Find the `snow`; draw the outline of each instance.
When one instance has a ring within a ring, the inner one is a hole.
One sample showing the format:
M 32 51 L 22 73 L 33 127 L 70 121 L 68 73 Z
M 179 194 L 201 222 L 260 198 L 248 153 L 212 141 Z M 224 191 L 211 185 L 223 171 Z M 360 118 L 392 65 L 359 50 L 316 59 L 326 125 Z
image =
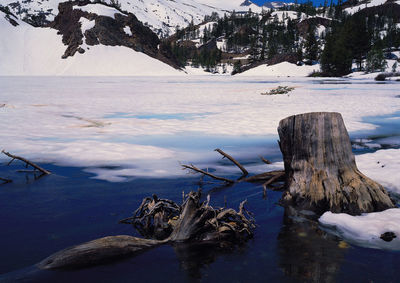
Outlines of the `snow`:
M 0 147 L 35 161 L 49 162 L 61 165 L 79 166 L 103 179 L 111 181 L 122 181 L 137 176 L 180 176 L 185 173 L 179 168 L 179 162 L 205 164 L 216 157 L 212 150 L 222 144 L 212 142 L 214 137 L 223 137 L 229 145 L 233 139 L 239 140 L 244 144 L 252 140 L 277 139 L 276 127 L 281 119 L 294 114 L 316 111 L 336 111 L 342 113 L 349 132 L 374 129 L 374 125 L 363 122 L 362 117 L 394 113 L 400 109 L 399 89 L 392 85 L 366 85 L 362 83 L 349 85 L 339 85 L 332 90 L 332 85 L 315 84 L 316 79 L 304 78 L 280 78 L 279 82 L 273 77 L 208 76 L 150 77 L 0 77 L 2 89 L 0 104 L 7 104 L 0 111 Z M 399 186 L 394 171 L 398 164 L 399 149 L 392 152 L 379 151 L 373 155 L 357 161 L 361 171 L 374 178 L 373 160 L 379 160 L 386 167 L 378 169 L 387 182 Z M 296 87 L 289 95 L 266 96 L 261 94 L 280 85 Z M 105 166 L 120 166 L 112 171 Z M 255 156 L 262 151 L 253 148 Z
M 358 216 L 351 216 L 347 214 L 336 214 L 329 212 L 327 212 L 320 217 L 319 222 L 347 241 L 354 244 L 366 247 L 373 248 L 400 250 L 400 209 L 397 208 L 391 209 L 381 212 L 365 214 Z M 385 232 L 391 232 L 395 233 L 397 237 L 390 242 L 386 242 L 379 238 Z
M 95 25 L 95 20 L 89 20 L 84 17 L 81 17 L 79 21 L 81 24 L 81 28 L 82 34 L 85 34 L 86 31 L 92 29 Z
M 351 15 L 365 8 L 370 7 L 378 6 L 383 4 L 388 1 L 386 0 L 370 0 L 369 3 L 357 5 L 357 6 L 352 7 L 345 9 L 345 11 L 346 13 Z
M 14 76 L 26 75 L 43 76 L 52 75 L 95 75 L 110 76 L 127 75 L 131 76 L 156 75 L 179 75 L 184 73 L 173 68 L 168 65 L 146 55 L 128 48 L 119 46 L 114 47 L 101 45 L 92 46 L 83 54 L 78 53 L 73 56 L 66 59 L 60 59 L 67 47 L 62 44 L 62 36 L 57 34 L 57 30 L 46 28 L 35 28 L 19 20 L 19 26 L 13 27 L 4 17 L 2 12 L 0 12 L 0 75 L 10 75 Z M 93 22 L 80 18 L 83 30 L 87 30 L 93 26 Z M 82 46 L 87 49 L 86 45 Z
M 287 62 L 283 62 L 275 65 L 261 65 L 242 73 L 237 75 L 241 77 L 246 76 L 309 76 L 312 72 L 321 70 L 319 64 L 315 65 L 307 66 L 309 65 L 298 66 L 294 64 Z
M 294 11 L 276 11 L 271 14 L 271 17 L 272 21 L 275 17 L 277 18 L 279 22 L 284 22 L 286 26 L 287 25 L 288 19 L 294 20 L 298 19 L 298 13 Z M 307 15 L 303 13 L 300 13 L 300 19 L 302 20 L 307 18 Z
M 228 51 L 227 50 L 227 40 L 225 39 L 217 39 L 216 44 L 218 49 L 224 52 Z
M 151 28 L 156 33 L 163 36 L 175 33 L 176 27 L 184 28 L 190 24 L 193 19 L 193 24 L 200 24 L 206 15 L 210 15 L 214 12 L 222 16 L 224 13 L 221 9 L 215 8 L 205 5 L 198 1 L 192 0 L 171 1 L 163 0 L 120 0 L 121 8 L 124 11 L 132 13 L 143 23 Z M 106 2 L 111 3 L 111 0 L 106 0 Z
M 188 26 L 192 19 L 195 24 L 200 24 L 206 15 L 210 15 L 214 12 L 223 15 L 225 11 L 205 5 L 194 0 L 169 1 L 167 0 L 118 0 L 121 5 L 121 10 L 134 14 L 141 22 L 145 23 L 155 32 L 162 35 L 174 34 L 176 26 L 184 27 Z M 21 10 L 26 11 L 18 15 L 22 20 L 27 14 L 37 14 L 41 12 L 50 10 L 50 14 L 46 16 L 47 20 L 53 21 L 58 12 L 58 4 L 66 0 L 51 0 L 45 1 L 33 0 L 31 1 L 19 1 L 21 6 Z M 107 16 L 114 17 L 114 13 L 122 13 L 115 9 L 99 4 L 90 4 L 85 6 L 75 6 L 75 9 L 80 9 L 85 11 Z M 2 5 L 7 5 L 16 2 L 15 0 L 2 0 Z M 18 8 L 14 9 L 9 6 L 15 14 L 18 12 Z M 112 0 L 104 0 L 110 4 Z
M 400 150 L 396 149 L 388 149 L 386 150 L 378 150 L 377 152 L 373 153 L 364 154 L 356 156 L 356 161 L 358 165 L 359 170 L 367 176 L 378 182 L 384 186 L 390 191 L 400 194 L 400 176 L 399 172 L 400 166 Z
M 326 27 L 322 25 L 317 25 L 316 31 L 316 35 L 321 38 L 324 33 L 325 35 L 326 29 Z
M 263 8 L 253 3 L 252 2 L 250 6 L 241 5 L 246 1 L 244 0 L 197 0 L 197 2 L 221 9 L 227 11 L 245 12 L 249 11 L 250 8 L 252 12 L 262 13 Z
M 116 9 L 112 7 L 110 7 L 100 4 L 96 3 L 98 4 L 88 4 L 84 6 L 74 6 L 74 10 L 81 10 L 85 12 L 96 14 L 100 16 L 104 16 L 114 18 L 115 14 L 122 14 L 121 12 Z
M 126 34 L 130 36 L 132 36 L 132 34 L 131 30 L 129 26 L 125 26 L 127 27 L 123 27 L 125 28 L 123 29 Z

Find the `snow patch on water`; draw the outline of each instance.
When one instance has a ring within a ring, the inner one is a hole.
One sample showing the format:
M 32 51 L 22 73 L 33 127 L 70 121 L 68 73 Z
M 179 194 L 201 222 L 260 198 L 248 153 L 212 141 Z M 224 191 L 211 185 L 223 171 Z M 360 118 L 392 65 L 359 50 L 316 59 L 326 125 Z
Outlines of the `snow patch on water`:
M 396 208 L 395 209 L 391 209 L 381 212 L 365 214 L 358 216 L 353 216 L 346 214 L 335 214 L 331 212 L 327 212 L 320 217 L 319 222 L 330 231 L 336 234 L 351 243 L 362 246 L 372 248 L 400 250 L 400 209 Z M 388 243 L 380 238 L 382 234 L 387 232 L 393 232 L 397 237 Z

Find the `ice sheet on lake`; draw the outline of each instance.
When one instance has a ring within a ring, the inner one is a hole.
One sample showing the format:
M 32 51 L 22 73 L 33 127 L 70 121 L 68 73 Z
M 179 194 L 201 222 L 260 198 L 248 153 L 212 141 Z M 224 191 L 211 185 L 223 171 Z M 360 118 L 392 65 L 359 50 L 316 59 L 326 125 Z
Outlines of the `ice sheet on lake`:
M 179 162 L 203 164 L 220 157 L 211 150 L 228 144 L 207 142 L 207 146 L 202 145 L 205 138 L 211 141 L 215 137 L 226 137 L 226 140 L 241 139 L 244 144 L 256 139 L 260 146 L 260 137 L 277 139 L 277 127 L 280 120 L 294 114 L 316 111 L 334 111 L 342 113 L 348 130 L 353 131 L 374 129 L 374 125 L 362 122 L 362 117 L 394 113 L 400 109 L 399 87 L 390 84 L 378 85 L 372 84 L 336 85 L 333 90 L 331 85 L 314 84 L 312 79 L 295 79 L 283 78 L 278 82 L 264 78 L 216 77 L 123 78 L 85 77 L 65 78 L 0 77 L 1 90 L 0 103 L 8 106 L 0 108 L 1 148 L 41 162 L 52 162 L 62 165 L 83 166 L 103 179 L 118 181 L 134 176 L 173 176 L 185 174 L 179 167 Z M 265 96 L 260 94 L 279 85 L 294 86 L 295 90 L 288 95 Z M 387 181 L 394 184 L 393 188 L 400 186 L 390 173 L 386 173 Z M 107 170 L 107 166 L 120 166 L 119 170 Z M 382 162 L 394 155 L 395 151 L 389 155 L 382 156 Z M 368 175 L 374 175 L 360 165 L 362 171 Z M 381 170 L 394 170 L 389 164 Z M 256 157 L 259 152 L 247 153 Z M 360 159 L 359 164 L 371 161 Z
M 396 208 L 395 209 L 391 209 L 381 212 L 365 214 L 358 216 L 353 216 L 346 214 L 335 214 L 331 212 L 327 212 L 321 216 L 319 220 L 322 225 L 326 227 L 332 232 L 343 238 L 351 243 L 365 247 L 387 249 L 400 250 L 400 209 Z M 397 237 L 390 242 L 386 242 L 380 238 L 382 234 L 387 232 L 391 232 L 395 233 Z

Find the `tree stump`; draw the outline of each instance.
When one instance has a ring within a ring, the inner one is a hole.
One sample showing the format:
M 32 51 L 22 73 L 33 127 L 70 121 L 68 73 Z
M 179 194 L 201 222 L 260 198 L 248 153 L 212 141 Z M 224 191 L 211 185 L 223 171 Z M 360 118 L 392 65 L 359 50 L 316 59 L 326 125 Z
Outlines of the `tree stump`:
M 334 113 L 317 112 L 319 113 L 309 113 L 292 116 L 282 120 L 279 125 L 278 130 L 280 138 L 280 147 L 283 155 L 286 177 L 286 191 L 283 197 L 283 202 L 298 208 L 312 210 L 319 214 L 329 211 L 337 213 L 347 213 L 353 215 L 369 212 L 380 211 L 395 207 L 393 202 L 384 188 L 379 184 L 362 174 L 357 168 L 348 133 L 345 127 L 341 114 Z

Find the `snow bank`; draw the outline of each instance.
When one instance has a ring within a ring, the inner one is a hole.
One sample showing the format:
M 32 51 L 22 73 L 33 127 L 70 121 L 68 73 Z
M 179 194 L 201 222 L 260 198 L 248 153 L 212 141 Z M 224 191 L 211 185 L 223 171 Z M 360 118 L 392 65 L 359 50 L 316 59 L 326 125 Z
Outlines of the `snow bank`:
M 84 75 L 99 76 L 112 76 L 183 75 L 184 73 L 179 71 L 160 61 L 126 47 L 117 47 L 98 45 L 89 47 L 85 45 L 86 52 L 83 55 L 78 53 L 73 56 L 66 59 L 60 59 L 67 47 L 62 44 L 62 36 L 57 34 L 56 30 L 48 28 L 35 28 L 19 20 L 19 26 L 14 27 L 4 18 L 4 14 L 0 11 L 0 76 L 40 76 L 67 75 L 80 76 Z M 93 26 L 93 22 L 82 18 L 80 20 L 83 30 L 89 29 Z
M 332 232 L 343 238 L 347 241 L 354 244 L 366 247 L 385 249 L 400 250 L 400 209 L 397 208 L 391 209 L 381 212 L 365 214 L 358 216 L 351 216 L 347 214 L 334 214 L 330 212 L 327 212 L 320 217 L 319 222 Z M 397 237 L 390 242 L 386 242 L 380 238 L 382 234 L 387 232 L 391 232 L 395 233 Z
M 310 75 L 312 72 L 320 70 L 320 65 L 314 65 L 310 66 L 306 65 L 300 66 L 287 62 L 283 62 L 275 65 L 261 65 L 242 73 L 236 76 L 294 76 L 298 77 Z
M 389 190 L 394 192 L 400 194 L 400 176 L 399 172 L 400 168 L 400 149 L 388 149 L 386 150 L 379 150 L 374 153 L 371 153 L 359 155 L 356 156 L 356 160 L 359 170 L 367 176 L 371 178 L 384 186 Z

